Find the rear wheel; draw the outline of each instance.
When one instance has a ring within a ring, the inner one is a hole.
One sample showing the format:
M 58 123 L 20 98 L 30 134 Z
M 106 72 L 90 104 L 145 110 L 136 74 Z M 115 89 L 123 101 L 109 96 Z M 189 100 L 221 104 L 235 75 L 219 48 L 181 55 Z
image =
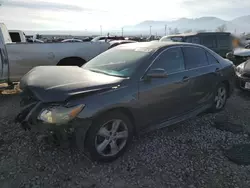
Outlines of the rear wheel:
M 128 117 L 123 114 L 119 112 L 109 112 L 96 119 L 87 134 L 86 143 L 87 150 L 90 154 L 91 158 L 97 161 L 109 162 L 114 160 L 123 154 L 132 139 L 133 133 L 133 127 L 131 122 Z
M 212 112 L 216 112 L 221 111 L 224 107 L 226 103 L 228 95 L 228 90 L 225 84 L 223 83 L 222 83 L 218 85 L 216 90 L 215 92 L 214 99 L 213 103 L 214 101 L 212 108 Z

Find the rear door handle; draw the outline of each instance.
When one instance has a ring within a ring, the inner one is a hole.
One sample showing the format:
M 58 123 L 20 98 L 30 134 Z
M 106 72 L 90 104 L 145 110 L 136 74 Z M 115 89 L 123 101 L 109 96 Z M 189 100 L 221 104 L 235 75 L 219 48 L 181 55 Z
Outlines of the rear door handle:
M 189 77 L 188 76 L 184 76 L 182 80 L 184 82 L 188 81 L 189 79 Z

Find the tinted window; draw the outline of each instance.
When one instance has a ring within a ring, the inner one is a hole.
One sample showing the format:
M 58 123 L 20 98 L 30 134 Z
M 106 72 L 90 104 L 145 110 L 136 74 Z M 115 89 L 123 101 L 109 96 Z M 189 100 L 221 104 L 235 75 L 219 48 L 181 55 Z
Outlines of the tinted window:
M 217 36 L 218 46 L 223 47 L 227 47 L 227 49 L 230 45 L 230 37 L 227 35 L 219 35 Z
M 208 65 L 208 62 L 206 54 L 204 50 L 200 48 L 194 47 L 183 47 L 185 60 L 186 68 L 189 69 L 195 68 Z
M 191 43 L 193 43 L 200 44 L 200 40 L 199 37 L 188 37 L 186 40 L 186 42 Z
M 214 56 L 207 52 L 207 54 L 206 52 L 209 64 L 218 64 L 218 62 L 216 58 Z
M 202 44 L 207 47 L 210 48 L 216 48 L 217 47 L 216 43 L 216 39 L 215 36 L 211 35 L 206 35 L 208 36 L 202 36 Z
M 177 72 L 185 69 L 184 66 L 184 61 L 182 52 L 181 48 L 177 47 L 178 48 L 171 48 L 165 51 L 156 59 L 154 63 L 151 67 L 151 69 L 157 68 L 161 68 L 165 69 L 165 70 L 168 74 Z
M 11 32 L 9 33 L 11 38 L 12 42 L 21 42 L 21 39 L 19 33 L 15 32 Z

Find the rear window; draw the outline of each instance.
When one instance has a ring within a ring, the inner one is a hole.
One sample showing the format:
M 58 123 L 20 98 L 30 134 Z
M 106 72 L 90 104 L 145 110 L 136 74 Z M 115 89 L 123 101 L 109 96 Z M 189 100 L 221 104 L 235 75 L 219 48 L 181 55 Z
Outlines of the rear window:
M 11 38 L 12 42 L 21 42 L 21 39 L 19 33 L 15 32 L 11 32 L 9 33 Z
M 186 40 L 186 42 L 191 43 L 200 44 L 200 40 L 199 37 L 187 37 Z
M 203 36 L 202 37 L 202 44 L 205 46 L 209 48 L 216 48 L 217 46 L 216 41 L 216 37 L 213 35 L 206 35 L 208 36 L 205 35 Z
M 218 35 L 217 38 L 218 46 L 221 47 L 226 47 L 226 48 L 230 47 L 230 36 L 226 35 Z

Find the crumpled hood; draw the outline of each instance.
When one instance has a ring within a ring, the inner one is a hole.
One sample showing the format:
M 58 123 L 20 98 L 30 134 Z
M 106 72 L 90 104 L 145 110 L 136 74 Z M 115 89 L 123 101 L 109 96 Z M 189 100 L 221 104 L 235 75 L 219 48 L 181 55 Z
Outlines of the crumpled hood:
M 250 73 L 250 60 L 249 60 L 245 62 L 244 63 L 244 73 Z
M 24 90 L 27 88 L 35 94 L 38 99 L 44 102 L 60 102 L 64 101 L 71 96 L 88 92 L 105 90 L 114 86 L 118 85 L 124 78 L 115 77 L 89 71 L 79 67 L 73 66 L 41 66 L 34 68 L 25 75 L 23 77 L 20 82 L 20 89 Z
M 238 49 L 235 49 L 233 54 L 237 56 L 244 56 L 242 57 L 246 56 L 250 56 L 250 49 L 240 48 L 236 48 Z

